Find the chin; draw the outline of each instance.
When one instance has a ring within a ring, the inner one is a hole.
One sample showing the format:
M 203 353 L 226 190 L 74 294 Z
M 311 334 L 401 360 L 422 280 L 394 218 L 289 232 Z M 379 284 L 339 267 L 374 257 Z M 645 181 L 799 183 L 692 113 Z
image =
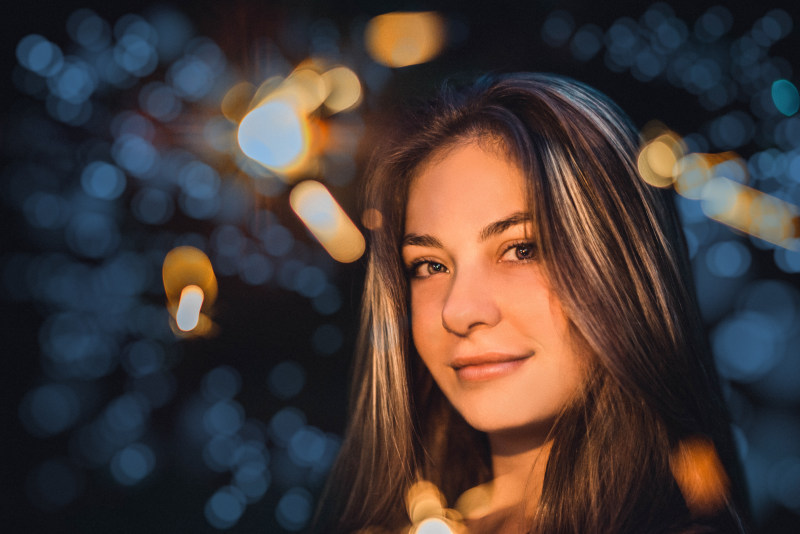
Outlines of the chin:
M 538 436 L 547 435 L 552 427 L 556 416 L 544 415 L 533 415 L 520 417 L 517 413 L 512 418 L 513 409 L 509 410 L 488 411 L 482 410 L 461 410 L 457 409 L 468 424 L 475 430 L 489 434 L 513 434 L 517 433 L 530 434 L 532 438 Z

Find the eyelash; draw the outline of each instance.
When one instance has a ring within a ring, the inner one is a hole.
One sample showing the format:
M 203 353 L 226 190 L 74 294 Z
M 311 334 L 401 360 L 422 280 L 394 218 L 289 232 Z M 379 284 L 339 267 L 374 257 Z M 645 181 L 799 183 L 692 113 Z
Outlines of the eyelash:
M 449 272 L 446 266 L 442 263 L 429 258 L 419 258 L 410 264 L 406 269 L 409 278 L 415 279 L 422 279 L 444 272 Z M 509 244 L 503 251 L 501 258 L 505 256 L 510 250 L 525 248 L 530 249 L 530 257 L 526 258 L 518 258 L 510 261 L 513 263 L 527 263 L 536 260 L 536 246 L 531 242 L 522 241 Z M 420 268 L 427 264 L 428 266 L 435 265 L 441 266 L 443 270 L 425 275 L 418 274 Z

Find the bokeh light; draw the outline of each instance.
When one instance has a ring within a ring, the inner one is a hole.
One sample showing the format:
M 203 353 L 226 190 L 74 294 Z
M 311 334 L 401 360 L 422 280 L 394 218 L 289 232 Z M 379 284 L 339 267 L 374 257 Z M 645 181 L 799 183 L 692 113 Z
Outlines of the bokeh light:
M 775 106 L 783 115 L 790 116 L 795 115 L 800 107 L 800 95 L 796 86 L 789 81 L 784 79 L 775 81 L 772 85 L 771 90 L 772 100 Z
M 80 402 L 78 396 L 69 386 L 62 384 L 48 384 L 29 391 L 22 400 L 20 407 L 20 418 L 28 431 L 35 435 L 42 436 L 54 435 L 64 431 L 74 424 L 80 414 Z
M 347 67 L 343 66 L 339 66 L 326 71 L 322 75 L 322 79 L 328 88 L 328 94 L 324 101 L 324 105 L 330 112 L 335 113 L 346 111 L 355 107 L 361 102 L 362 96 L 362 92 L 361 83 L 356 73 Z
M 290 197 L 290 203 L 293 210 L 332 257 L 339 262 L 348 263 L 355 261 L 360 258 L 365 249 L 365 240 L 360 232 L 322 183 L 311 180 L 302 182 L 293 188 Z
M 140 443 L 134 443 L 127 446 L 115 454 L 111 461 L 111 471 L 114 478 L 121 484 L 128 486 L 136 484 L 149 475 L 155 467 L 155 456 L 151 448 L 144 444 Z
M 195 285 L 187 285 L 181 292 L 179 301 L 175 317 L 178 328 L 183 331 L 189 331 L 194 329 L 198 324 L 200 317 L 200 311 L 202 307 L 204 296 L 203 290 L 199 287 Z
M 283 495 L 279 501 L 275 511 L 276 518 L 281 526 L 287 530 L 292 532 L 302 530 L 307 524 L 310 519 L 312 511 L 312 496 L 308 491 L 302 488 L 291 488 Z
M 371 19 L 367 25 L 364 38 L 367 50 L 375 61 L 390 67 L 404 67 L 430 61 L 442 51 L 446 41 L 446 27 L 444 19 L 436 12 L 396 12 L 380 15 Z
M 428 518 L 442 517 L 446 503 L 444 497 L 436 485 L 428 481 L 421 480 L 414 483 L 407 492 L 406 497 L 406 509 L 411 522 L 415 524 L 421 523 Z
M 212 495 L 207 502 L 205 508 L 205 515 L 209 523 L 214 527 L 221 530 L 229 528 L 236 524 L 243 514 L 245 507 L 245 498 L 241 490 L 233 486 L 227 486 L 222 488 Z
M 417 525 L 413 531 L 416 534 L 453 534 L 453 531 L 445 520 L 436 518 L 430 518 L 423 521 L 418 525 Z
M 276 365 L 269 374 L 268 381 L 268 385 L 271 392 L 280 399 L 285 400 L 298 395 L 304 386 L 306 378 L 304 368 L 294 361 L 285 361 Z
M 658 187 L 669 187 L 674 180 L 674 167 L 683 156 L 685 150 L 679 137 L 671 132 L 661 134 L 649 142 L 641 149 L 638 159 L 638 166 L 640 174 L 645 181 L 651 185 Z
M 300 108 L 291 99 L 276 97 L 268 100 L 251 111 L 242 119 L 237 132 L 239 146 L 248 157 L 277 172 L 289 175 L 304 163 L 309 154 L 310 134 L 308 123 Z
M 198 334 L 206 333 L 210 328 L 206 317 L 217 296 L 217 282 L 210 260 L 203 252 L 196 248 L 188 246 L 181 246 L 171 250 L 164 259 L 162 270 L 162 278 L 170 312 L 178 323 L 178 328 L 184 331 L 199 329 Z

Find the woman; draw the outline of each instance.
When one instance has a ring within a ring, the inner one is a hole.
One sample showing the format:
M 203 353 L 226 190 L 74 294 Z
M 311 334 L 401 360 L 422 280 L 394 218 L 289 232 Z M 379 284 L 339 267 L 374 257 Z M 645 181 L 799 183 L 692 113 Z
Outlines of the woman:
M 579 83 L 553 75 L 517 74 L 482 80 L 462 91 L 446 90 L 436 102 L 411 117 L 402 134 L 374 157 L 366 188 L 366 206 L 374 222 L 364 292 L 360 342 L 355 362 L 350 424 L 320 510 L 319 530 L 349 532 L 369 527 L 395 531 L 411 524 L 405 502 L 413 485 L 423 479 L 436 485 L 449 507 L 470 488 L 484 489 L 481 510 L 461 511 L 469 532 L 671 532 L 742 531 L 740 517 L 746 502 L 724 404 L 694 299 L 684 243 L 669 192 L 648 187 L 637 175 L 638 134 L 617 107 L 605 97 Z M 707 476 L 692 480 L 700 455 Z M 686 447 L 697 443 L 711 458 Z

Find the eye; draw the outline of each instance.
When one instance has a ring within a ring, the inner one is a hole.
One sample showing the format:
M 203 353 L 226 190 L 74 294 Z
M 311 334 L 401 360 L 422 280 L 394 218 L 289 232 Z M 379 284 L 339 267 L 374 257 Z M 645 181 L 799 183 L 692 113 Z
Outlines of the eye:
M 409 277 L 421 279 L 430 277 L 437 274 L 449 272 L 446 266 L 442 263 L 430 260 L 421 259 L 412 263 L 407 269 Z
M 515 261 L 524 262 L 534 260 L 536 256 L 536 248 L 534 244 L 529 242 L 522 242 L 520 243 L 514 243 L 507 247 L 503 254 L 502 259 L 504 261 Z

